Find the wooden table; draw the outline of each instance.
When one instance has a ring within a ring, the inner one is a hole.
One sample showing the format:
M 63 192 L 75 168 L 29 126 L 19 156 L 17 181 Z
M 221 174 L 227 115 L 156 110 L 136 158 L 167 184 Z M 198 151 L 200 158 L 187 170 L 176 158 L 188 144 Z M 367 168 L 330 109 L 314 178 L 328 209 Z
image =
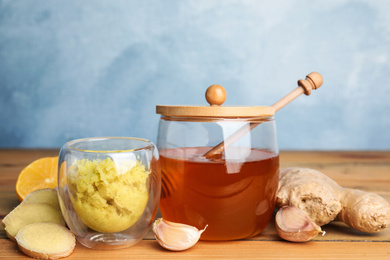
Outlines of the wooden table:
M 187 259 L 207 258 L 212 259 L 390 259 L 390 228 L 378 234 L 364 234 L 356 231 L 339 222 L 334 222 L 323 227 L 326 232 L 326 236 L 317 236 L 313 241 L 305 243 L 294 243 L 283 241 L 277 236 L 273 221 L 263 233 L 253 238 L 238 241 L 218 242 L 211 242 L 201 241 L 189 250 L 181 252 L 172 252 L 162 249 L 154 239 L 150 231 L 142 241 L 134 246 L 127 249 L 106 251 L 88 249 L 78 244 L 69 259 Z M 345 187 L 356 188 L 378 193 L 390 201 L 390 151 L 374 152 L 305 152 L 283 151 L 280 153 L 281 167 L 287 167 L 292 166 L 313 168 L 322 171 Z M 58 150 L 20 150 L 0 149 L 0 218 L 2 218 L 16 206 L 19 202 L 14 189 L 18 173 L 27 165 L 34 160 L 46 156 L 54 156 L 58 154 Z M 6 237 L 5 231 L 0 227 L 0 258 L 9 259 L 32 259 L 23 255 L 18 249 L 17 245 Z

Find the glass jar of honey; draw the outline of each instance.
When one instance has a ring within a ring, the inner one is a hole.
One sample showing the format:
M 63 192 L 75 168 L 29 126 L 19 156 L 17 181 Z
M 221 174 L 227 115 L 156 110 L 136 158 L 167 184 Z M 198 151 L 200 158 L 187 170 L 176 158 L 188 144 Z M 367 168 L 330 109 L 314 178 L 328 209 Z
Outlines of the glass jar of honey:
M 257 107 L 235 107 L 221 106 L 226 96 L 225 90 L 220 85 L 213 85 L 206 91 L 206 98 L 211 106 L 157 106 L 156 112 L 161 115 L 157 145 L 159 150 L 162 173 L 162 192 L 160 202 L 160 210 L 163 218 L 170 221 L 186 224 L 202 229 L 207 228 L 200 238 L 203 240 L 233 240 L 246 238 L 254 236 L 263 231 L 272 217 L 279 177 L 279 158 L 274 117 L 275 109 L 269 106 Z

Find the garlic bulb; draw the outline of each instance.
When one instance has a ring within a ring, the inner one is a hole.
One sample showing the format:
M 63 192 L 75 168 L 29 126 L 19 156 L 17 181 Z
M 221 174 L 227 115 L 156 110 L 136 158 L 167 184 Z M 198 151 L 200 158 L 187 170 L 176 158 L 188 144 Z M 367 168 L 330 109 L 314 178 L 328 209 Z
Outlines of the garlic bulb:
M 320 233 L 325 234 L 318 225 L 313 222 L 305 212 L 297 207 L 293 206 L 285 206 L 278 211 L 275 217 L 275 222 L 278 235 L 282 238 L 289 241 L 296 242 L 304 242 L 308 241 L 316 236 Z
M 172 222 L 159 218 L 153 224 L 152 229 L 156 238 L 156 239 L 161 246 L 169 250 L 176 251 L 180 251 L 185 250 L 191 247 L 196 244 L 200 237 L 207 227 L 207 225 L 203 230 L 199 230 L 195 227 L 179 223 Z

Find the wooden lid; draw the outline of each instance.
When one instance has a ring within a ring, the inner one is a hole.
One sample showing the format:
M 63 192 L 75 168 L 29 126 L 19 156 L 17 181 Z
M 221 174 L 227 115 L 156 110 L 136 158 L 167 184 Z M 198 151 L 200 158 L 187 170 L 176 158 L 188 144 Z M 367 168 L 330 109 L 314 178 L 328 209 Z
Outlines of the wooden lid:
M 265 117 L 273 116 L 275 112 L 274 108 L 270 106 L 251 107 L 221 106 L 224 102 L 226 98 L 226 93 L 225 89 L 221 86 L 216 84 L 210 86 L 206 91 L 205 97 L 210 106 L 172 106 L 156 105 L 156 113 L 167 116 L 199 117 L 221 117 L 226 118 L 249 117 Z

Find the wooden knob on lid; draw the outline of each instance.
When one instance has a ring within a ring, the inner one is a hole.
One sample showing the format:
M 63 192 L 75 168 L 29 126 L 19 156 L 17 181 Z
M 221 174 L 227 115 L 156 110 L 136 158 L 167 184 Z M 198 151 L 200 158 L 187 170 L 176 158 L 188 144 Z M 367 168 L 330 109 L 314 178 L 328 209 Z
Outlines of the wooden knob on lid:
M 312 89 L 318 89 L 323 83 L 323 79 L 320 73 L 316 72 L 313 72 L 307 75 L 305 80 L 298 80 L 298 85 L 304 89 L 304 94 L 306 95 L 310 95 Z
M 212 106 L 219 106 L 223 104 L 225 102 L 226 98 L 226 92 L 223 86 L 217 84 L 213 84 L 206 90 L 205 97 L 208 103 Z

